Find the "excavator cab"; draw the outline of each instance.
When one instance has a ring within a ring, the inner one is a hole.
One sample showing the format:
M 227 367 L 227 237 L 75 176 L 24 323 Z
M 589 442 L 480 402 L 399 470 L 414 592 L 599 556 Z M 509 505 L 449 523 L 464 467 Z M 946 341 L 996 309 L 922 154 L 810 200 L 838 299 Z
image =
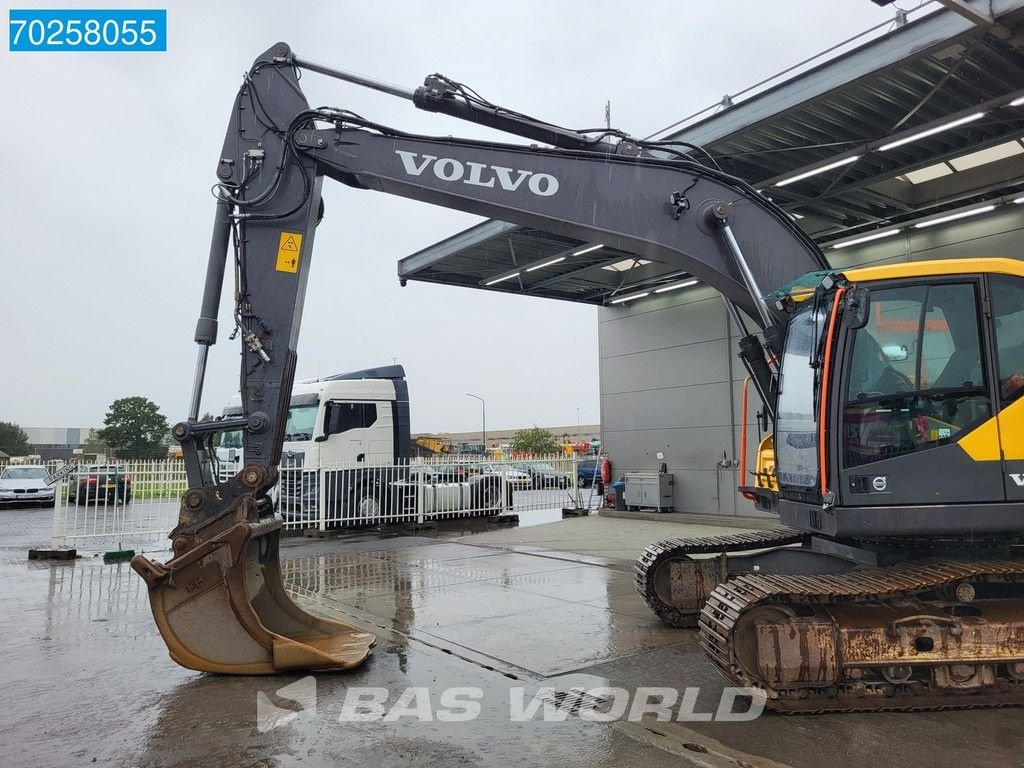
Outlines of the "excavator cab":
M 935 504 L 928 514 L 932 532 L 959 535 L 997 531 L 1009 524 L 1005 502 L 1018 498 L 1007 466 L 1016 466 L 1016 430 L 1010 427 L 1024 410 L 1013 405 L 1024 379 L 1015 367 L 1022 367 L 1018 331 L 1009 318 L 1019 308 L 1024 287 L 1014 260 L 988 259 L 971 262 L 945 261 L 848 271 L 845 276 L 849 286 L 816 303 L 805 299 L 790 315 L 779 377 L 778 416 L 774 441 L 781 521 L 798 528 L 838 536 L 914 536 L 920 533 L 920 507 Z M 863 288 L 868 308 L 859 324 L 848 320 L 850 297 Z

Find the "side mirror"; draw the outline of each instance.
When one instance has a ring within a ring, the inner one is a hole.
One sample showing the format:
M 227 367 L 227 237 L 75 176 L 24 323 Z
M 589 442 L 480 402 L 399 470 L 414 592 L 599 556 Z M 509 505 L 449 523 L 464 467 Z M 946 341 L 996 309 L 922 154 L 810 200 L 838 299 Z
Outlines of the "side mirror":
M 870 295 L 868 288 L 854 286 L 847 290 L 845 302 L 848 324 L 851 329 L 859 329 L 865 327 L 869 321 Z

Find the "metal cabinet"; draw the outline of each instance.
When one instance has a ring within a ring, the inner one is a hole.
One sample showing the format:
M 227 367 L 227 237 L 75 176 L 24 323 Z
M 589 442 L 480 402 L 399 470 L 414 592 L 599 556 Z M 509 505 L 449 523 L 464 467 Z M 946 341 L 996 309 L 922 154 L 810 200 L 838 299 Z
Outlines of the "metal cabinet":
M 624 491 L 624 499 L 627 509 L 653 508 L 660 512 L 673 510 L 673 496 L 674 476 L 669 473 L 638 473 L 626 473 L 624 477 L 625 486 Z

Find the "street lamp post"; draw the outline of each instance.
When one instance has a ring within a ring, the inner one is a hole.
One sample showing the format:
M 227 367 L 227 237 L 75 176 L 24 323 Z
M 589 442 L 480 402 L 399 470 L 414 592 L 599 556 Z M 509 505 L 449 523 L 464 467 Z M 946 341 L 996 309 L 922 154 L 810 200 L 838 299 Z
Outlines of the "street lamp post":
M 484 398 L 471 393 L 464 393 L 467 395 L 480 401 L 482 410 L 482 439 L 484 447 L 485 455 L 487 454 L 486 427 L 486 406 Z
M 577 444 L 581 443 L 580 424 L 580 409 L 581 408 L 577 407 L 577 431 L 576 435 L 577 439 Z

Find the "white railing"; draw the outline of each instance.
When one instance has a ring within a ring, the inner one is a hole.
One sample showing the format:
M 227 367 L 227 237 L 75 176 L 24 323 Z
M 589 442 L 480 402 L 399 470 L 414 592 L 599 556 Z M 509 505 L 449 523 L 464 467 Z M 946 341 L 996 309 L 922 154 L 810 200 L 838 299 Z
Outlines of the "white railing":
M 125 548 L 146 549 L 166 549 L 169 545 L 166 536 L 177 523 L 179 499 L 187 488 L 184 464 L 180 459 L 130 461 L 98 465 L 81 465 L 56 483 L 52 538 L 54 547 L 73 546 L 97 550 Z
M 589 510 L 599 505 L 600 496 L 589 477 L 582 477 L 579 456 L 520 457 L 489 461 L 480 456 L 445 456 L 413 461 L 306 466 L 284 465 L 272 494 L 288 529 L 328 530 L 400 523 L 419 523 L 456 518 L 487 517 L 560 509 Z M 177 523 L 180 499 L 188 485 L 182 460 L 131 461 L 102 466 L 81 466 L 57 483 L 52 532 L 53 545 L 98 550 L 124 548 L 142 551 L 168 548 L 167 535 Z

